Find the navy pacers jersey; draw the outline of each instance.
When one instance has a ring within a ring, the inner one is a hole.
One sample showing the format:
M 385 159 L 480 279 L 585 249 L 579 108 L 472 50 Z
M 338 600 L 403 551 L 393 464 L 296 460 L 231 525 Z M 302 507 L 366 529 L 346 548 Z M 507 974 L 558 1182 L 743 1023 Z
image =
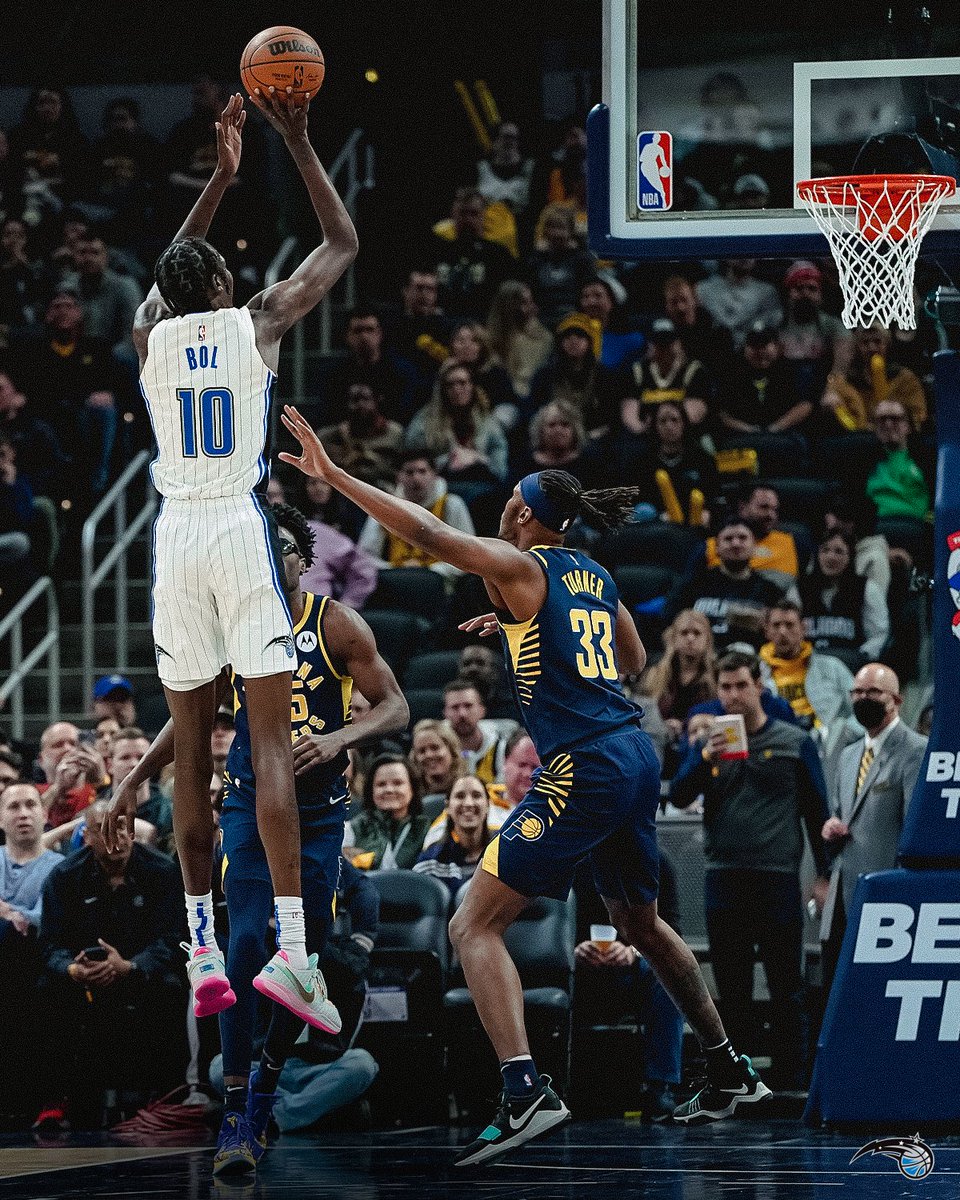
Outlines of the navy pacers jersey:
M 302 617 L 293 630 L 297 664 L 293 669 L 291 716 L 291 735 L 293 740 L 306 733 L 321 734 L 335 732 L 351 721 L 352 679 L 338 668 L 331 656 L 324 635 L 324 617 L 328 604 L 327 597 L 304 592 L 305 605 Z M 349 757 L 345 751 L 328 762 L 315 767 L 296 779 L 297 798 L 302 820 L 313 823 L 331 818 L 344 820 L 348 790 L 344 776 Z M 235 735 L 226 763 L 227 803 L 232 793 L 251 801 L 255 793 L 255 780 L 252 763 L 250 735 L 243 678 L 235 673 L 232 678 L 235 696 Z
M 541 609 L 528 621 L 517 623 L 508 614 L 498 613 L 507 664 L 524 724 L 543 763 L 558 751 L 593 741 L 611 731 L 638 721 L 643 711 L 626 698 L 620 684 L 615 655 L 615 633 L 618 610 L 618 595 L 615 583 L 606 570 L 583 553 L 558 546 L 538 546 L 528 551 L 542 567 L 547 579 L 547 594 Z

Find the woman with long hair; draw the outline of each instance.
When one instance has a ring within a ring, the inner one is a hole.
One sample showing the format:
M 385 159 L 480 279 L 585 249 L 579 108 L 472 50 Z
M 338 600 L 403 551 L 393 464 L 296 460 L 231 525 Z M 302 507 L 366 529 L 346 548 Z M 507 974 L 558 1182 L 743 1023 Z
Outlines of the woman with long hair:
M 507 370 L 493 356 L 487 330 L 481 323 L 471 320 L 464 320 L 456 324 L 451 332 L 449 344 L 450 354 L 457 362 L 468 367 L 476 385 L 484 391 L 489 399 L 493 415 L 498 419 L 505 430 L 511 429 L 516 423 L 518 415 L 517 397 Z
M 875 660 L 888 640 L 890 625 L 886 601 L 877 583 L 857 573 L 854 567 L 856 548 L 852 538 L 843 529 L 835 528 L 826 532 L 819 541 L 811 570 L 800 582 L 806 634 L 817 651 L 844 652 L 852 662 Z
M 430 402 L 415 415 L 406 432 L 406 445 L 425 445 L 432 454 L 437 469 L 450 481 L 462 480 L 479 483 L 499 483 L 506 479 L 508 462 L 507 442 L 502 427 L 490 410 L 490 401 L 485 391 L 476 384 L 468 367 L 454 359 L 448 359 L 439 370 Z
M 679 613 L 664 633 L 665 655 L 647 672 L 644 690 L 655 699 L 661 714 L 674 740 L 682 736 L 689 711 L 693 706 L 717 698 L 716 657 L 711 626 L 706 616 L 696 610 L 688 609 Z
M 549 355 L 552 345 L 552 335 L 539 318 L 537 306 L 528 283 L 517 280 L 506 280 L 500 287 L 493 301 L 487 324 L 490 348 L 496 360 L 508 372 L 515 393 L 521 399 L 528 396 L 534 373 Z
M 639 501 L 651 504 L 658 513 L 670 515 L 662 480 L 658 483 L 657 472 L 665 471 L 682 512 L 684 522 L 709 526 L 710 507 L 719 489 L 719 477 L 713 458 L 701 448 L 691 430 L 690 422 L 684 404 L 673 401 L 663 401 L 654 405 L 648 434 L 634 463 L 624 463 L 624 468 L 637 483 Z M 696 488 L 703 496 L 702 511 L 691 516 L 691 493 Z
M 409 758 L 423 794 L 423 807 L 431 817 L 435 817 L 446 807 L 447 799 L 454 782 L 464 774 L 465 768 L 459 738 L 445 721 L 428 718 L 417 722 L 413 729 L 411 747 Z
M 420 785 L 407 760 L 400 754 L 382 754 L 374 760 L 364 781 L 362 811 L 347 822 L 344 839 L 344 854 L 358 869 L 373 870 L 403 869 L 412 867 L 420 853 L 431 820 L 422 811 Z
M 422 851 L 413 869 L 418 872 L 432 875 L 446 884 L 454 896 L 464 882 L 474 875 L 492 835 L 488 820 L 490 804 L 487 786 L 476 775 L 466 774 L 454 781 L 448 801 L 445 828 L 442 836 Z

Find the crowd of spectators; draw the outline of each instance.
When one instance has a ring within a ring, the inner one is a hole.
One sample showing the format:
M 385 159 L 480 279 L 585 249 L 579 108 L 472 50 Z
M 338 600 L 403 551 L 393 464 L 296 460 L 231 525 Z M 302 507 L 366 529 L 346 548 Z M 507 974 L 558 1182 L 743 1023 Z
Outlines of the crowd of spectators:
M 398 295 L 370 295 L 343 317 L 341 344 L 303 407 L 333 459 L 358 476 L 405 497 L 459 530 L 492 536 L 515 479 L 530 470 L 561 466 L 590 484 L 636 487 L 635 523 L 610 535 L 577 521 L 568 538 L 610 568 L 649 648 L 649 670 L 625 685 L 642 703 L 664 765 L 664 804 L 702 814 L 706 832 L 706 917 L 715 982 L 740 1047 L 756 1052 L 760 1035 L 750 1009 L 755 954 L 764 962 L 773 1008 L 773 1055 L 780 1085 L 802 1087 L 808 1067 L 799 868 L 805 843 L 814 859 L 820 903 L 836 846 L 862 870 L 877 860 L 847 819 L 864 782 L 852 767 L 898 717 L 903 682 L 916 677 L 916 605 L 909 572 L 932 563 L 933 409 L 930 351 L 946 337 L 919 305 L 917 335 L 874 327 L 848 333 L 838 321 L 834 278 L 827 263 L 739 260 L 654 267 L 597 261 L 585 245 L 584 129 L 572 120 L 549 162 L 525 156 L 523 130 L 509 120 L 452 198 L 429 195 L 398 244 L 410 249 Z M 106 106 L 103 138 L 87 145 L 72 118 L 68 93 L 45 87 L 31 97 L 0 179 L 0 612 L 40 574 L 67 569 L 70 542 L 51 565 L 45 513 L 86 513 L 137 447 L 150 445 L 129 337 L 131 316 L 150 281 L 151 262 L 206 180 L 215 154 L 216 84 L 196 81 L 193 113 L 159 146 L 140 129 L 136 103 L 119 98 Z M 0 749 L 0 980 L 19 979 L 16 1027 L 40 1046 L 37 1103 L 53 1107 L 79 1087 L 78 1064 L 105 1057 L 104 1087 L 147 1094 L 181 1079 L 189 1058 L 168 777 L 143 786 L 132 837 L 114 854 L 98 838 L 98 806 L 147 746 L 128 679 L 112 675 L 98 682 L 86 728 L 55 721 L 35 746 Z M 456 630 L 486 602 L 475 581 L 403 542 L 317 482 L 275 472 L 269 495 L 302 508 L 316 537 L 316 562 L 304 584 L 365 612 L 412 705 L 411 730 L 397 742 L 351 753 L 353 798 L 343 857 L 361 872 L 399 870 L 439 878 L 454 896 L 477 868 L 489 838 L 521 799 L 538 764 L 493 650 Z M 636 951 L 619 943 L 600 951 L 580 924 L 575 958 L 584 1004 L 642 1005 L 652 1046 L 646 1079 L 652 1109 L 663 1112 L 678 1081 L 681 1031 Z M 239 269 L 238 297 L 257 288 L 276 230 L 250 226 L 264 149 L 253 122 L 239 180 L 212 234 Z M 763 766 L 720 763 L 712 718 L 739 712 Z M 213 733 L 211 799 L 216 804 L 233 722 L 224 710 Z M 139 1072 L 136 1030 L 151 1027 L 165 1051 Z M 46 1029 L 83 1027 L 69 1046 L 46 1041 Z M 17 1087 L 3 1079 L 2 1108 L 14 1111 Z M 857 709 L 865 695 L 884 705 L 884 717 Z M 25 988 L 39 997 L 27 1020 Z

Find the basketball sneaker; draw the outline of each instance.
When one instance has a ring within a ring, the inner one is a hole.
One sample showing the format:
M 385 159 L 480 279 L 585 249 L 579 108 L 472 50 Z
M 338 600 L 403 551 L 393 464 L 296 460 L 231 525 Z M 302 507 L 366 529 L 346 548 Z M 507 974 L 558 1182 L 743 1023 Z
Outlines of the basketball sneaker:
M 255 1170 L 257 1161 L 263 1151 L 257 1152 L 254 1137 L 245 1114 L 233 1111 L 229 1111 L 224 1114 L 218 1137 L 213 1164 L 213 1175 L 228 1174 L 243 1174 Z
M 287 1008 L 310 1025 L 332 1034 L 340 1033 L 342 1023 L 338 1010 L 328 998 L 325 981 L 318 967 L 318 954 L 309 956 L 307 969 L 301 970 L 293 968 L 285 952 L 280 949 L 253 980 L 253 987 L 271 999 Z
M 722 1119 L 733 1114 L 738 1105 L 757 1103 L 772 1095 L 771 1090 L 764 1084 L 755 1070 L 749 1057 L 740 1055 L 738 1065 L 742 1068 L 737 1078 L 726 1079 L 722 1082 L 707 1080 L 704 1086 L 697 1091 L 691 1099 L 677 1107 L 673 1113 L 673 1121 L 688 1124 Z
M 494 1120 L 479 1136 L 464 1149 L 454 1162 L 455 1167 L 477 1166 L 516 1147 L 570 1119 L 571 1113 L 552 1088 L 550 1076 L 542 1076 L 542 1088 L 531 1096 L 522 1098 L 511 1098 L 505 1091 L 501 1092 L 499 1106 Z
M 217 949 L 201 948 L 192 954 L 190 943 L 182 942 L 181 947 L 188 954 L 187 971 L 193 993 L 194 1015 L 199 1018 L 218 1013 L 236 1003 L 236 996 L 230 985 L 226 975 L 223 954 Z
M 245 1115 L 252 1138 L 252 1145 L 255 1161 L 259 1161 L 267 1149 L 267 1131 L 277 1097 L 277 1093 L 259 1093 L 256 1088 L 258 1073 L 255 1069 L 250 1076 Z

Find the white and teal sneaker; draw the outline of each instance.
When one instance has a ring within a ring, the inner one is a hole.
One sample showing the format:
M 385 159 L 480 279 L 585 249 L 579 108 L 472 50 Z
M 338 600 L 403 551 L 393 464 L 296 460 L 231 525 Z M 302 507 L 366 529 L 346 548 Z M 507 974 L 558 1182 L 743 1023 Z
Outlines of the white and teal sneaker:
M 318 966 L 318 957 L 315 953 L 309 957 L 307 969 L 301 970 L 293 969 L 284 950 L 279 950 L 253 981 L 253 987 L 264 995 L 287 1008 L 310 1025 L 332 1034 L 339 1034 L 342 1022 L 338 1010 L 328 998 L 325 982 Z
M 454 1162 L 455 1167 L 476 1166 L 517 1147 L 570 1119 L 571 1113 L 552 1088 L 550 1076 L 542 1076 L 543 1088 L 531 1096 L 523 1099 L 510 1098 L 505 1091 L 501 1093 L 499 1106 L 493 1122 L 472 1142 L 464 1149 Z

